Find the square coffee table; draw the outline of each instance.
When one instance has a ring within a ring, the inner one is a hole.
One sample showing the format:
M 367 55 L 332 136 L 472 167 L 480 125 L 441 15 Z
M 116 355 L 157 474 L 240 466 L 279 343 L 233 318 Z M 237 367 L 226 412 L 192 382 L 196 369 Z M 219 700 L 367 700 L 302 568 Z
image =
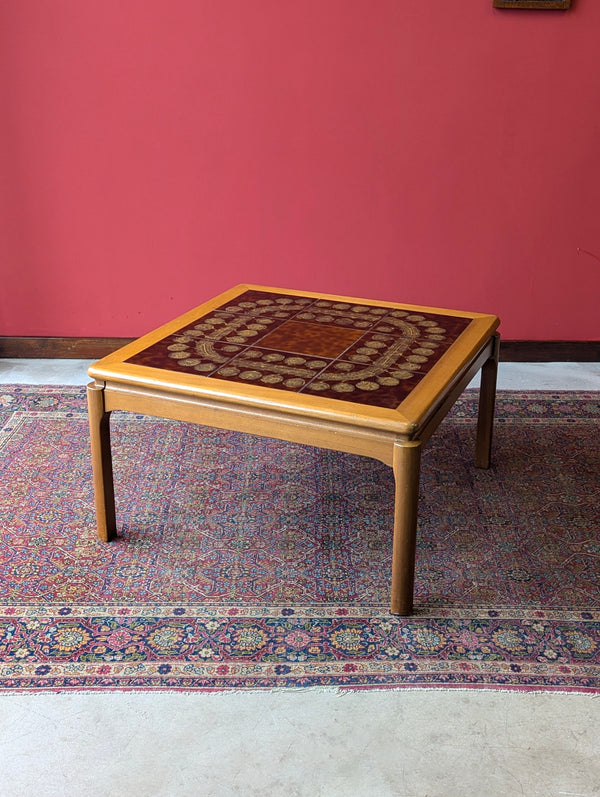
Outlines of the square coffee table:
M 395 507 L 391 569 L 391 613 L 403 615 L 412 612 L 421 449 L 474 375 L 482 369 L 475 455 L 475 466 L 489 468 L 499 345 L 497 316 L 352 298 L 242 284 L 205 303 L 95 363 L 88 371 L 94 382 L 87 386 L 98 535 L 105 542 L 117 535 L 109 423 L 111 411 L 123 410 L 281 439 L 375 458 L 392 467 L 395 479 Z

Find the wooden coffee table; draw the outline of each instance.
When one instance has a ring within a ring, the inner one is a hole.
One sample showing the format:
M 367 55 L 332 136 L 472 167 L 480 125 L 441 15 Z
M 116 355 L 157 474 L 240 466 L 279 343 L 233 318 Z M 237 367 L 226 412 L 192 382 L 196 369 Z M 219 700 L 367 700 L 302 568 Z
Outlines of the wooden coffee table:
M 475 461 L 477 467 L 489 468 L 499 344 L 497 316 L 414 306 L 241 284 L 100 360 L 89 369 L 88 399 L 98 534 L 103 542 L 117 535 L 109 423 L 112 410 L 123 410 L 249 433 L 376 458 L 393 468 L 395 479 L 395 510 L 391 572 L 391 613 L 406 615 L 412 611 L 421 449 L 473 376 L 482 369 Z

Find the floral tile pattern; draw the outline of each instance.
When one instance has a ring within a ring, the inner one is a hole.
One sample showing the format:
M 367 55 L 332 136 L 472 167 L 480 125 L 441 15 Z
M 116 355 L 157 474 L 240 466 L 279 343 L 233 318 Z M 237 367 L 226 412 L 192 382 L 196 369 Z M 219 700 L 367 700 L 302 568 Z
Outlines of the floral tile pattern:
M 242 383 L 390 408 L 396 408 L 471 322 L 468 318 L 304 297 L 251 290 L 128 359 L 131 364 L 190 373 Z

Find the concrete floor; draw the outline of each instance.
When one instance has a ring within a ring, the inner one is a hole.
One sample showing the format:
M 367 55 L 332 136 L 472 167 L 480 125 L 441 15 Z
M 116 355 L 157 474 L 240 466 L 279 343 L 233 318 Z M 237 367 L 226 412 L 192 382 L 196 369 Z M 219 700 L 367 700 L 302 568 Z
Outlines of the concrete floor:
M 600 793 L 600 699 L 589 695 L 550 693 L 519 693 L 488 690 L 415 690 L 346 692 L 312 689 L 255 693 L 174 694 L 170 693 L 111 693 L 0 695 L 0 797 L 106 797 L 192 797 L 237 795 L 335 797 L 506 797 L 517 794 L 529 797 L 597 797 Z M 500 389 L 600 390 L 600 364 L 500 364 Z M 0 382 L 86 384 L 86 360 L 53 361 L 0 360 Z
M 553 390 L 600 390 L 600 363 L 503 363 L 499 366 L 498 389 Z M 53 384 L 85 384 L 91 380 L 87 375 L 87 369 L 93 360 L 0 359 L 0 383 Z M 470 386 L 476 386 L 479 382 L 477 377 Z

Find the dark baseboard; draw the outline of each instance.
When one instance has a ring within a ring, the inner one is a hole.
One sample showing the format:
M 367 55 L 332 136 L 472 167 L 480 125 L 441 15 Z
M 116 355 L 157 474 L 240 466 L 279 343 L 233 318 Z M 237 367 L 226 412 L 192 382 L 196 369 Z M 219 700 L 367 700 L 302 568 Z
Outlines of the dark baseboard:
M 133 338 L 79 337 L 0 337 L 0 358 L 87 359 L 99 359 L 130 342 Z M 510 362 L 600 362 L 600 341 L 534 341 L 502 340 L 500 348 L 500 360 Z
M 552 341 L 502 340 L 500 346 L 500 360 L 508 362 L 596 362 L 600 361 L 600 341 Z
M 35 337 L 0 337 L 0 358 L 80 359 L 98 359 L 109 354 L 133 340 L 132 338 L 82 337 Z

